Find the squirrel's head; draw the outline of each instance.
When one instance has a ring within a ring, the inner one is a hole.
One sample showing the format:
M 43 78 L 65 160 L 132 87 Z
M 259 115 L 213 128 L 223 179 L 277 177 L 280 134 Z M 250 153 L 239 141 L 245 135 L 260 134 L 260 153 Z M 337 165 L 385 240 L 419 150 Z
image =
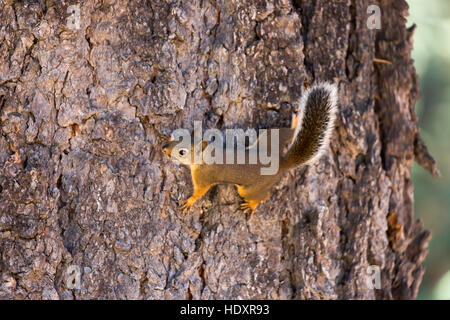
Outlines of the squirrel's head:
M 178 141 L 171 139 L 162 145 L 163 152 L 172 159 L 178 161 L 182 164 L 186 165 L 190 165 L 194 164 L 194 152 L 195 146 L 192 138 L 190 143 L 186 143 L 182 140 Z M 198 143 L 202 145 L 198 150 L 203 151 L 208 144 L 208 142 L 203 140 Z M 202 163 L 203 160 L 200 158 Z

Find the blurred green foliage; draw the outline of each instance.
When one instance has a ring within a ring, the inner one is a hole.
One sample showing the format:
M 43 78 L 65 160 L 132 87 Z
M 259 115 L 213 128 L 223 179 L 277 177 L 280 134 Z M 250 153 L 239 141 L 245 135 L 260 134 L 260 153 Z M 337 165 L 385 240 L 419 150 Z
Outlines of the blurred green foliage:
M 424 227 L 432 232 L 432 238 L 429 248 L 429 254 L 425 263 L 426 271 L 419 293 L 419 299 L 450 299 L 450 232 L 450 168 L 450 0 L 408 0 L 410 8 L 410 15 L 408 19 L 408 25 L 417 24 L 414 36 L 414 49 L 412 54 L 417 72 L 419 76 L 421 97 L 415 107 L 419 118 L 419 124 L 422 136 L 430 152 L 437 161 L 441 175 L 441 179 L 435 179 L 421 167 L 415 164 L 412 171 L 414 184 L 415 204 L 415 216 L 424 222 Z

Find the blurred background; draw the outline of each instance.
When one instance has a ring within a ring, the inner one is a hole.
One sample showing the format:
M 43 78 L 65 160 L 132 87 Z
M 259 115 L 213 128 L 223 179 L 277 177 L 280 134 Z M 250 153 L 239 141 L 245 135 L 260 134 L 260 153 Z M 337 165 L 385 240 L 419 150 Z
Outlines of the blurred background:
M 412 169 L 415 193 L 415 216 L 424 222 L 424 227 L 432 232 L 432 238 L 429 248 L 429 253 L 425 263 L 426 271 L 419 293 L 418 299 L 450 299 L 450 152 L 450 0 L 407 0 L 410 7 L 410 15 L 408 19 L 408 26 L 415 23 L 417 27 L 414 36 L 414 47 L 413 54 L 416 70 L 419 75 L 421 97 L 415 107 L 419 118 L 419 125 L 423 139 L 432 155 L 438 163 L 438 167 L 441 173 L 441 179 L 435 179 L 416 163 Z

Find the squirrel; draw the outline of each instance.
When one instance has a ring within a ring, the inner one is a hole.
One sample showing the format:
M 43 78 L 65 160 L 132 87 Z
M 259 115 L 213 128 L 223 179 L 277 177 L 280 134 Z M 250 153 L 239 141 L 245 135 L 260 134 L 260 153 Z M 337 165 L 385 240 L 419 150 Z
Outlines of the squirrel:
M 259 142 L 260 137 L 250 146 L 245 148 L 245 156 L 246 162 L 242 164 L 230 163 L 214 164 L 206 164 L 204 160 L 196 165 L 193 160 L 195 144 L 191 143 L 189 148 L 180 148 L 180 142 L 171 139 L 162 146 L 163 152 L 171 158 L 189 166 L 194 189 L 192 196 L 187 199 L 181 209 L 185 212 L 213 186 L 219 184 L 234 184 L 240 196 L 245 200 L 240 206 L 244 213 L 252 214 L 261 201 L 268 199 L 270 195 L 270 190 L 279 180 L 284 172 L 296 167 L 315 162 L 324 152 L 327 148 L 334 125 L 337 109 L 337 85 L 325 82 L 313 86 L 307 89 L 300 99 L 299 110 L 293 114 L 290 128 L 279 128 L 279 146 L 288 150 L 277 154 L 279 165 L 278 171 L 274 174 L 266 175 L 261 174 L 261 168 L 265 166 L 260 163 L 252 164 L 248 163 L 250 150 Z M 210 141 L 200 140 L 201 146 L 199 151 L 203 154 Z M 272 133 L 268 140 L 272 141 Z M 233 149 L 238 148 L 233 144 Z

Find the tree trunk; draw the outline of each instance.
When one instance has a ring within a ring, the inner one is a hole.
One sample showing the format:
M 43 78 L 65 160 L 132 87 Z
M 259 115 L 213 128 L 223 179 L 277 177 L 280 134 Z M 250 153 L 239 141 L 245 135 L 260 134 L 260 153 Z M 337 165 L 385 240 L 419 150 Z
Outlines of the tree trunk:
M 410 171 L 414 158 L 435 174 L 439 173 L 419 135 L 414 107 L 418 94 L 417 78 L 411 57 L 413 28 L 406 29 L 407 4 L 403 0 L 357 1 L 300 0 L 108 1 L 22 1 L 0 0 L 0 105 L 1 111 L 0 164 L 0 298 L 13 299 L 185 299 L 415 299 L 421 279 L 430 234 L 413 217 L 413 187 Z M 239 210 L 240 198 L 232 185 L 217 185 L 196 203 L 191 214 L 181 214 L 176 202 L 192 194 L 189 170 L 170 161 L 161 151 L 165 133 L 178 128 L 193 129 L 193 120 L 201 120 L 204 128 L 265 128 L 287 126 L 306 83 L 311 84 L 321 81 L 339 82 L 339 111 L 329 152 L 316 164 L 287 173 L 251 217 Z M 369 29 L 367 7 L 376 3 L 381 9 L 381 29 Z M 371 289 L 372 277 L 380 268 L 381 285 Z

